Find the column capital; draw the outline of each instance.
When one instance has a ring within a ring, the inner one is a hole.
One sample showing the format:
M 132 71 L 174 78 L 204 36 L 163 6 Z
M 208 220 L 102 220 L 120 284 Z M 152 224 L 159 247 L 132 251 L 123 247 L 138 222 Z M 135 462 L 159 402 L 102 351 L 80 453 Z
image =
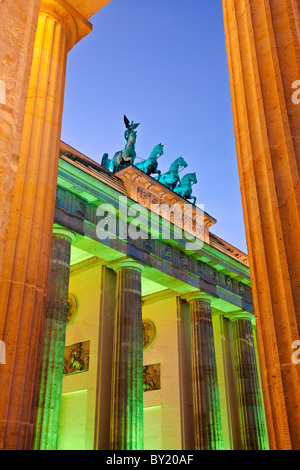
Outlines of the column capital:
M 76 238 L 76 237 L 75 233 L 67 229 L 60 227 L 53 227 L 53 236 L 64 238 L 70 241 L 70 243 L 73 243 Z
M 137 270 L 141 272 L 144 270 L 144 265 L 136 261 L 130 259 L 126 259 L 115 263 L 115 264 L 112 265 L 112 269 L 116 272 L 121 269 L 133 269 Z
M 249 312 L 245 311 L 236 311 L 238 312 L 234 312 L 227 314 L 225 314 L 226 318 L 228 318 L 232 323 L 239 320 L 246 320 L 251 321 L 252 325 L 255 325 L 255 315 Z
M 197 291 L 187 295 L 186 298 L 186 299 L 189 303 L 195 300 L 201 300 L 206 301 L 210 303 L 214 300 L 214 297 L 211 295 L 205 292 L 201 291 Z
M 92 31 L 92 25 L 72 4 L 75 2 L 71 0 L 68 1 L 64 0 L 41 0 L 40 15 L 50 16 L 63 26 L 66 32 L 68 39 L 68 52 L 72 49 L 75 44 Z

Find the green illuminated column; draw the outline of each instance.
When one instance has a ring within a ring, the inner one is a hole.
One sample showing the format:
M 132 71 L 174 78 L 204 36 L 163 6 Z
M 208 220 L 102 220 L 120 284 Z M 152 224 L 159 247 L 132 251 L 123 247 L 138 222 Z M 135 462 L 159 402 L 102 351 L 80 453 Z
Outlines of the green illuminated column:
M 141 280 L 142 265 L 136 262 L 126 260 L 114 266 L 117 276 L 116 300 L 114 330 L 113 366 L 112 389 L 111 418 L 110 450 L 143 450 L 143 358 L 142 325 Z
M 223 442 L 220 403 L 216 361 L 212 320 L 211 307 L 211 297 L 204 293 L 199 293 L 189 299 L 191 316 L 192 366 L 193 403 L 194 413 L 195 439 L 195 450 L 223 450 Z
M 60 411 L 62 389 L 64 358 L 66 326 L 68 305 L 68 296 L 71 242 L 76 238 L 73 233 L 64 229 L 54 228 L 53 232 L 47 296 L 46 305 L 44 331 L 44 337 L 42 353 L 42 361 L 40 379 L 40 387 L 38 400 L 34 444 L 34 449 L 39 450 L 55 450 L 57 446 Z
M 252 325 L 253 315 L 247 312 L 237 313 L 229 316 L 232 323 L 233 330 L 234 352 L 235 367 L 237 391 L 238 395 L 239 415 L 242 443 L 244 450 L 262 450 L 269 449 L 265 420 L 256 359 L 254 343 Z

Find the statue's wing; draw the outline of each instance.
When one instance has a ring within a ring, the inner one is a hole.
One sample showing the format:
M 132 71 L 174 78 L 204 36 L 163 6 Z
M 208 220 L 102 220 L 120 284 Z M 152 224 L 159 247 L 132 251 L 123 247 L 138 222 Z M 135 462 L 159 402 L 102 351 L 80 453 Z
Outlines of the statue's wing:
M 124 116 L 124 122 L 127 129 L 129 129 L 130 125 L 130 122 L 126 116 L 125 114 Z
M 134 125 L 133 123 L 132 130 L 133 130 L 137 128 L 140 124 L 141 123 L 135 123 Z

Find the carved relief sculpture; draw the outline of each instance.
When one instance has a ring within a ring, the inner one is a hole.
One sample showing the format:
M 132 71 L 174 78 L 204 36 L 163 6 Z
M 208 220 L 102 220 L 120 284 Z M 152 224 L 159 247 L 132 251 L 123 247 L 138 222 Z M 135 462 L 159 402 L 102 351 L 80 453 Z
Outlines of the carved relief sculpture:
M 147 365 L 143 367 L 143 384 L 144 392 L 156 390 L 160 390 L 161 386 L 160 371 L 160 364 L 155 364 L 151 365 Z
M 91 341 L 84 341 L 86 342 L 81 342 L 65 347 L 64 370 L 64 375 L 71 374 L 88 371 L 89 369 L 90 342 Z
M 146 319 L 148 320 L 143 320 L 142 324 L 143 342 L 143 349 L 144 351 L 148 349 L 152 346 L 155 339 L 156 333 L 156 329 L 154 323 L 150 320 Z

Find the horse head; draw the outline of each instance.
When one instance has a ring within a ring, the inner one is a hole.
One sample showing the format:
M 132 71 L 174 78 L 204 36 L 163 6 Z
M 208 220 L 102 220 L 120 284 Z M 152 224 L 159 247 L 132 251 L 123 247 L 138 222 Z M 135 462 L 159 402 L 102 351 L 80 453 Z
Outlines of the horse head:
M 162 156 L 164 152 L 163 147 L 165 147 L 161 144 L 157 144 L 153 149 L 149 157 L 150 160 L 155 160 L 161 156 Z
M 196 173 L 191 173 L 188 175 L 190 180 L 193 184 L 197 184 L 197 180 Z
M 108 153 L 104 153 L 102 157 L 101 164 L 102 166 L 111 171 L 112 171 L 112 161 L 109 157 Z
M 190 173 L 183 176 L 180 181 L 180 187 L 184 187 L 191 186 L 191 184 L 196 184 L 197 182 L 196 173 Z
M 176 171 L 180 168 L 186 168 L 188 165 L 182 156 L 181 156 L 175 160 L 171 166 L 170 171 L 176 169 Z
M 106 166 L 105 165 L 109 159 L 108 157 L 109 157 L 108 153 L 104 153 L 102 157 L 101 164 L 102 166 Z
M 164 145 L 162 145 L 161 143 L 159 144 L 154 148 L 154 152 L 159 155 L 163 155 L 164 151 Z

